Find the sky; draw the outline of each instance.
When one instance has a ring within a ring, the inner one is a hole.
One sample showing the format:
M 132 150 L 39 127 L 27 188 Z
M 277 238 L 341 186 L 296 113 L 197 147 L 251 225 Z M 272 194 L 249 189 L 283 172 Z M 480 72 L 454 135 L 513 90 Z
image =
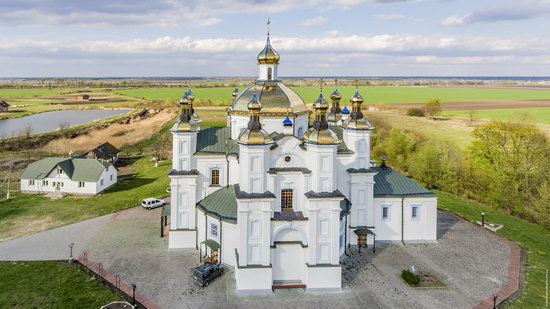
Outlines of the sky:
M 550 0 L 251 0 L 192 0 L 93 0 L 0 0 L 0 77 L 167 77 L 256 76 L 256 55 L 266 42 L 266 20 L 270 18 L 271 43 L 281 56 L 279 71 L 280 76 L 550 76 Z

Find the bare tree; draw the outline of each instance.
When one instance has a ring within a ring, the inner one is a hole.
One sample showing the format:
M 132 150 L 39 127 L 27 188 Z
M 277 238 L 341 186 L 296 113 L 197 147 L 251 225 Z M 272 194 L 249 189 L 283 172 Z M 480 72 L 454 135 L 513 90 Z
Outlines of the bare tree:
M 29 126 L 24 127 L 22 131 L 24 135 L 29 139 L 33 132 L 34 131 L 32 125 L 27 125 Z
M 469 110 L 471 111 L 468 111 L 468 115 L 467 122 L 468 127 L 472 127 L 475 123 L 478 118 L 477 112 L 473 110 Z

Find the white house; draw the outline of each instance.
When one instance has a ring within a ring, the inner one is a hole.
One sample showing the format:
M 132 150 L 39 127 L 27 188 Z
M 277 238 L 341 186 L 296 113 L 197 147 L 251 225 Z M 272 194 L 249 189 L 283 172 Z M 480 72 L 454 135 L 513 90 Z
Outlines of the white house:
M 21 192 L 43 193 L 56 192 L 78 194 L 88 194 L 95 195 L 116 184 L 117 180 L 117 169 L 110 163 L 101 162 L 95 159 L 50 157 L 31 163 L 24 171 L 21 177 Z
M 277 75 L 280 57 L 272 47 L 268 36 L 266 46 L 258 56 L 258 77 L 255 83 L 241 92 L 235 90 L 232 105 L 228 110 L 226 127 L 200 128 L 200 120 L 193 110 L 194 95 L 188 89 L 179 101 L 183 112 L 171 131 L 173 138 L 173 165 L 169 176 L 171 180 L 171 217 L 168 248 L 187 248 L 198 249 L 213 262 L 220 262 L 235 268 L 236 288 L 240 291 L 271 291 L 276 288 L 300 287 L 309 290 L 337 290 L 341 288 L 341 259 L 349 245 L 361 245 L 385 242 L 404 243 L 436 241 L 437 199 L 433 193 L 384 164 L 376 167 L 371 164 L 370 137 L 374 129 L 361 112 L 363 100 L 358 89 L 350 100 L 351 108 L 340 108 L 341 95 L 336 89 L 331 95 L 332 107 L 321 93 L 313 104 L 315 119 L 312 126 L 308 126 L 310 113 L 300 96 L 284 85 Z

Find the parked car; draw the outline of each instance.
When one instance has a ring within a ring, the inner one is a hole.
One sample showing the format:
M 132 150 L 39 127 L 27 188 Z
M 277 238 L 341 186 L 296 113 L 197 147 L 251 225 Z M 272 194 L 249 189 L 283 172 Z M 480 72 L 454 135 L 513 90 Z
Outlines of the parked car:
M 224 269 L 222 265 L 216 264 L 205 263 L 193 269 L 193 277 L 195 281 L 203 287 L 207 287 L 211 281 L 220 276 L 223 275 Z
M 160 199 L 154 198 L 147 198 L 143 200 L 141 206 L 147 209 L 151 209 L 164 206 L 165 205 L 165 201 Z

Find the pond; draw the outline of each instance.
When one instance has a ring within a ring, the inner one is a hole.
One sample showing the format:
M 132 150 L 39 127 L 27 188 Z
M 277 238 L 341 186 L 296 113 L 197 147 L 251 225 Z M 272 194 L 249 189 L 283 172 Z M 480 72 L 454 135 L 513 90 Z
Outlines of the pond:
M 40 113 L 19 118 L 5 119 L 0 119 L 0 139 L 27 135 L 28 131 L 31 134 L 38 134 L 57 130 L 60 128 L 65 128 L 79 125 L 127 113 L 132 109 L 105 109 L 103 110 L 65 110 Z

